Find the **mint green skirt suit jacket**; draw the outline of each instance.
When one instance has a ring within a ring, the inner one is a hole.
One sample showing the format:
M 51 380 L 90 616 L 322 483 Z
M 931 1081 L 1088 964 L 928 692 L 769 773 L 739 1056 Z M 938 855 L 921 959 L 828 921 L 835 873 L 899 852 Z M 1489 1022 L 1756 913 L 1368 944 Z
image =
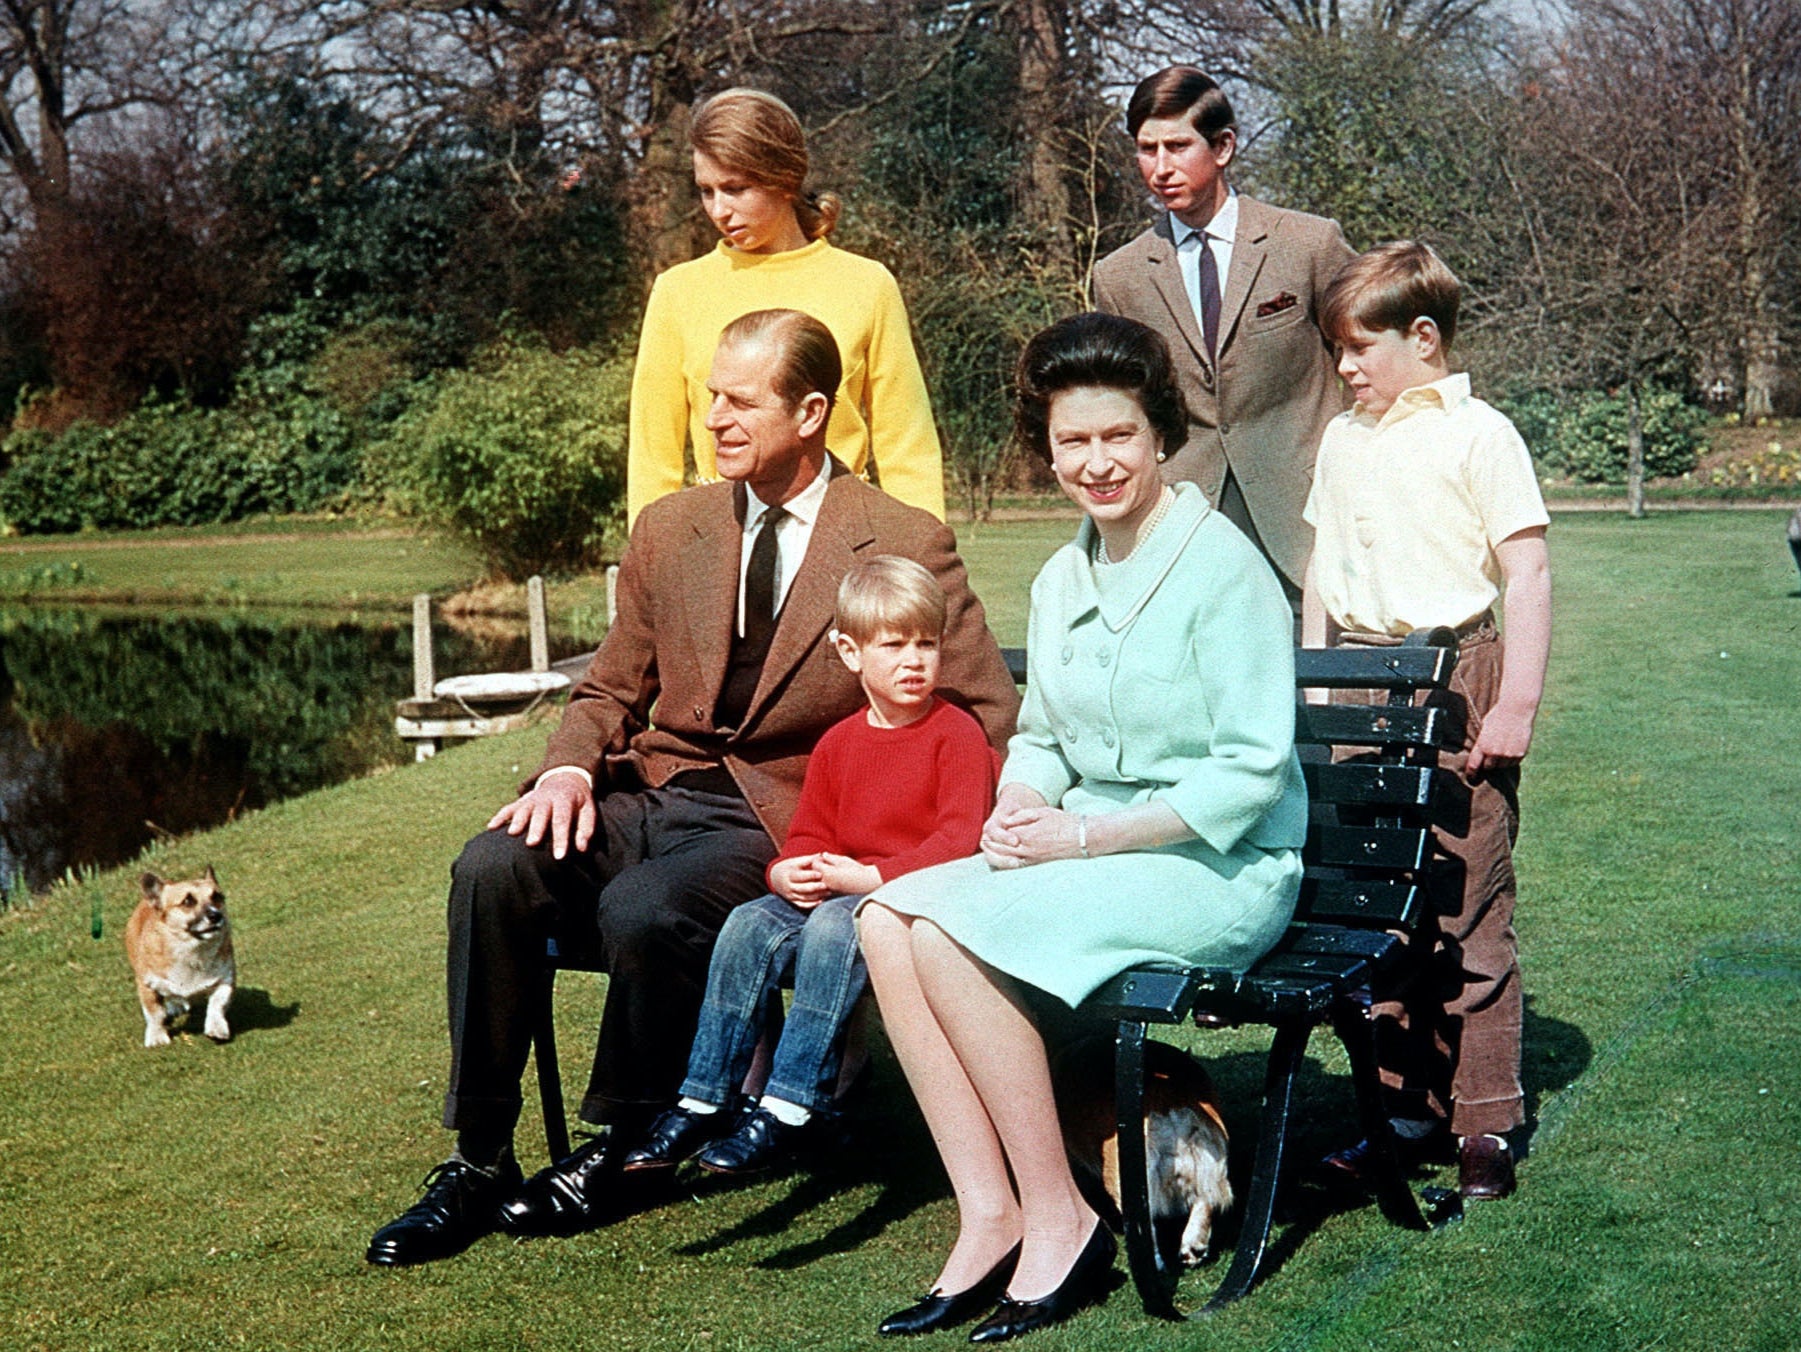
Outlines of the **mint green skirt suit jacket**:
M 1027 693 L 1000 781 L 1027 785 L 1068 812 L 1098 814 L 1151 800 L 1166 802 L 1195 833 L 1195 839 L 1155 849 L 994 870 L 979 856 L 919 871 L 887 884 L 869 899 L 932 922 L 986 963 L 1073 1006 L 1112 976 L 1132 966 L 1209 964 L 1244 969 L 1270 948 L 1290 921 L 1301 878 L 1299 855 L 1306 826 L 1305 792 L 1294 748 L 1293 616 L 1274 575 L 1255 547 L 1190 484 L 1181 484 L 1166 517 L 1123 563 L 1098 564 L 1092 521 L 1050 559 L 1031 587 Z

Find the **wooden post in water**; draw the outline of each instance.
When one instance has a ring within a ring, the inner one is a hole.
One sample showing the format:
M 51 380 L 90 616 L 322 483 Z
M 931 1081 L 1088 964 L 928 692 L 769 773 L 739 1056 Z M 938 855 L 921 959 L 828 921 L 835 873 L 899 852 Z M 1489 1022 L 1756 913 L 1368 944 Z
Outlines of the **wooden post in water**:
M 549 671 L 546 604 L 544 584 L 541 576 L 533 575 L 527 581 L 527 593 L 531 664 L 532 672 Z
M 413 643 L 414 699 L 427 700 L 432 699 L 435 682 L 432 643 L 429 594 L 419 593 L 413 599 Z

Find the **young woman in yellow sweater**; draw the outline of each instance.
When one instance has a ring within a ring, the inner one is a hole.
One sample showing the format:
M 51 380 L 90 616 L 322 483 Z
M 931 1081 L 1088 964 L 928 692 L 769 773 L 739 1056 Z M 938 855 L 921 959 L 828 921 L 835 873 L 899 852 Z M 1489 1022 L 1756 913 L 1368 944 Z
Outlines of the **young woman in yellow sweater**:
M 705 426 L 710 398 L 705 386 L 719 333 L 732 319 L 771 307 L 802 310 L 823 322 L 838 341 L 845 375 L 828 426 L 828 446 L 854 471 L 865 474 L 871 461 L 888 494 L 944 518 L 942 453 L 904 305 L 894 278 L 882 263 L 834 248 L 827 240 L 841 209 L 836 195 L 805 192 L 808 157 L 800 122 L 783 101 L 762 91 L 739 88 L 715 95 L 697 112 L 691 131 L 695 179 L 703 207 L 723 237 L 711 253 L 666 270 L 655 282 L 644 318 L 632 389 L 628 465 L 628 510 L 632 522 L 646 504 L 683 486 L 685 445 L 690 444 L 700 481 L 716 478 L 713 441 Z

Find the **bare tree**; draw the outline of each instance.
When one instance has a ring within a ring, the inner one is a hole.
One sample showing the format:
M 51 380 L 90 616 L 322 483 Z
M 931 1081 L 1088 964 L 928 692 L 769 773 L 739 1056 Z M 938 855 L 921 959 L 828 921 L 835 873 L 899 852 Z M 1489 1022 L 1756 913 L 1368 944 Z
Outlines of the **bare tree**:
M 1663 134 L 1674 102 L 1666 50 L 1640 47 L 1629 32 L 1603 22 L 1573 25 L 1550 66 L 1525 83 L 1508 113 L 1513 125 L 1491 129 L 1490 144 L 1498 147 L 1495 205 L 1516 245 L 1511 267 L 1489 298 L 1490 346 L 1514 372 L 1568 387 L 1618 389 L 1628 410 L 1628 510 L 1642 516 L 1644 471 L 1643 402 L 1646 389 L 1657 380 L 1685 379 L 1722 272 L 1716 240 L 1730 237 L 1730 210 L 1718 192 L 1716 164 Z
M 1771 415 L 1784 347 L 1783 317 L 1801 291 L 1794 284 L 1801 213 L 1801 7 L 1792 0 L 1637 0 L 1631 5 L 1605 0 L 1577 13 L 1603 25 L 1661 75 L 1666 111 L 1679 108 L 1683 134 L 1670 148 L 1673 154 L 1687 148 L 1714 166 L 1727 273 L 1712 315 L 1738 359 L 1746 418 Z

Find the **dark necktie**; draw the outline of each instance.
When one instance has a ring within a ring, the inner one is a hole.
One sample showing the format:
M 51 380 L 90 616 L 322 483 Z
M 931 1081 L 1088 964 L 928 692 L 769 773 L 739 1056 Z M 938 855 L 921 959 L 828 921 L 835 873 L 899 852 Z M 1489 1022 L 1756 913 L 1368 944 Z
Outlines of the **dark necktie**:
M 752 548 L 745 576 L 744 605 L 744 636 L 747 641 L 765 648 L 775 628 L 778 567 L 777 526 L 788 514 L 782 507 L 766 509 Z
M 1192 236 L 1198 241 L 1198 285 L 1204 340 L 1208 356 L 1213 359 L 1217 354 L 1218 329 L 1221 307 L 1221 296 L 1218 267 L 1205 232 L 1201 231 Z

